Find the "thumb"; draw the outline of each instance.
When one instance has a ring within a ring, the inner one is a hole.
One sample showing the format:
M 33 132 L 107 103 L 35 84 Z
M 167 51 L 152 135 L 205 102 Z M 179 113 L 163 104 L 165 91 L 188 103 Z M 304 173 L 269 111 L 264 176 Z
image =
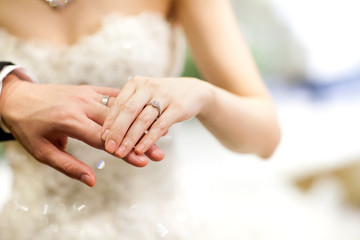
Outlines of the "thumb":
M 80 181 L 91 187 L 93 187 L 96 183 L 96 178 L 94 173 L 92 169 L 87 165 L 70 154 L 58 148 L 49 141 L 44 148 L 48 148 L 45 152 L 47 153 L 42 156 L 38 157 L 41 162 L 50 166 L 68 176 L 72 178 Z

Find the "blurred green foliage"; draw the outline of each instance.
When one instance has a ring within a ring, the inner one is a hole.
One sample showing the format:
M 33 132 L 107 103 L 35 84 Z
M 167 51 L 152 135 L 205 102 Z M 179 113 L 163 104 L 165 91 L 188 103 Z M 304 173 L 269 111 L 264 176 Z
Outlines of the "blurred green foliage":
M 184 69 L 182 76 L 187 77 L 192 77 L 196 78 L 201 79 L 201 76 L 196 66 L 191 54 L 189 50 L 187 50 L 186 55 L 186 59 Z

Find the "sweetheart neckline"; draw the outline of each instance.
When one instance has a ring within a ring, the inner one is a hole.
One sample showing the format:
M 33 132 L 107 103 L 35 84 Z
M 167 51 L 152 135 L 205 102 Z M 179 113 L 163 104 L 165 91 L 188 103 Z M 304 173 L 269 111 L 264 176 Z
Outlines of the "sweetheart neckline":
M 109 19 L 115 17 L 120 20 L 126 20 L 140 18 L 147 16 L 163 21 L 170 24 L 161 13 L 154 11 L 142 11 L 141 13 L 129 15 L 125 15 L 119 12 L 113 12 L 102 17 L 100 26 L 95 32 L 78 37 L 75 42 L 71 44 L 55 44 L 51 42 L 45 40 L 39 39 L 22 39 L 15 35 L 8 32 L 7 29 L 0 26 L 0 33 L 6 34 L 8 38 L 13 39 L 16 43 L 24 45 L 31 45 L 39 47 L 40 46 L 45 48 L 49 48 L 54 51 L 55 50 L 61 51 L 70 49 L 74 48 L 78 46 L 82 43 L 94 38 L 103 32 L 106 26 Z

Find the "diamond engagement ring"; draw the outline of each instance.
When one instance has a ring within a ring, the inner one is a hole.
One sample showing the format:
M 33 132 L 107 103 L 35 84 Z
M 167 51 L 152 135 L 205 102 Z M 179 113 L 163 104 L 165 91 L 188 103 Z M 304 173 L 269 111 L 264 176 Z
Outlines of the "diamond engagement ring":
M 146 106 L 150 105 L 158 110 L 158 118 L 161 114 L 161 110 L 160 103 L 158 101 L 154 100 L 146 104 Z
M 104 95 L 102 98 L 102 99 L 101 103 L 106 106 L 108 105 L 109 100 L 110 96 L 108 95 Z

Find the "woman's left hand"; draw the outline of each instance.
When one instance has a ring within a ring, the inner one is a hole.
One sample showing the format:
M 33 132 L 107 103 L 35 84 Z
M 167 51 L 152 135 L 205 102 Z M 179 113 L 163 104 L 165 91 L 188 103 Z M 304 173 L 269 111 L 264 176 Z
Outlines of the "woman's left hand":
M 105 142 L 105 147 L 106 151 L 116 156 L 121 158 L 125 156 L 135 147 L 135 152 L 139 154 L 143 154 L 161 137 L 166 134 L 170 126 L 175 123 L 189 119 L 196 116 L 202 109 L 206 101 L 211 95 L 211 91 L 208 83 L 194 78 L 161 78 L 133 77 L 126 83 L 121 92 L 116 99 L 114 104 L 104 123 L 103 128 L 102 137 Z

